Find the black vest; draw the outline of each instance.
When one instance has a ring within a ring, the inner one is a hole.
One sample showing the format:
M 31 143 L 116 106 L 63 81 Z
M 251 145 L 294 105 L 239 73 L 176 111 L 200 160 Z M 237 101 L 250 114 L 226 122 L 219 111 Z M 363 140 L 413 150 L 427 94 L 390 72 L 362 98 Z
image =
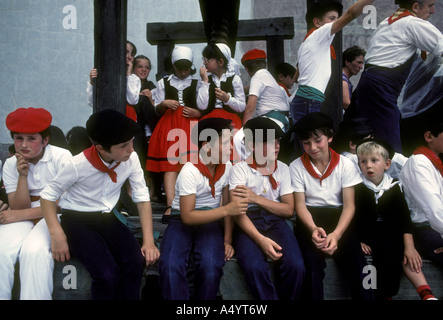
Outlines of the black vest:
M 178 101 L 183 103 L 183 105 L 194 109 L 198 109 L 197 106 L 197 92 L 196 94 L 198 80 L 193 79 L 190 86 L 186 88 L 180 93 L 183 97 L 179 97 L 179 90 L 174 87 L 170 85 L 170 83 L 167 79 L 167 77 L 164 78 L 165 94 L 165 99 L 169 99 Z
M 209 95 L 208 108 L 203 112 L 206 114 L 211 112 L 215 109 L 216 99 L 215 92 L 215 88 L 217 88 L 212 78 L 213 77 L 209 77 Z M 234 75 L 232 76 L 227 78 L 225 82 L 221 81 L 220 84 L 220 89 L 227 93 L 230 93 L 232 97 L 233 95 L 234 97 L 234 90 L 233 83 Z M 222 102 L 223 109 L 231 113 L 234 113 L 236 114 L 241 118 L 243 114 L 235 111 L 230 107 L 224 103 Z

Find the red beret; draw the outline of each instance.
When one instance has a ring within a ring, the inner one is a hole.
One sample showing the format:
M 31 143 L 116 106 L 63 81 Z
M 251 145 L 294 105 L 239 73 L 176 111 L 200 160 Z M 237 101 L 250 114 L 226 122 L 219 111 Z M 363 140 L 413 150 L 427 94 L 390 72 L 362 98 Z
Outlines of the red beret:
M 28 134 L 41 132 L 49 127 L 52 121 L 52 115 L 46 110 L 42 108 L 19 108 L 12 112 L 7 115 L 6 120 L 6 125 L 9 130 L 13 132 L 22 133 L 28 133 Z
M 266 59 L 266 54 L 263 50 L 255 49 L 254 49 L 249 51 L 244 54 L 241 60 L 241 61 L 243 65 L 245 61 L 259 59 Z

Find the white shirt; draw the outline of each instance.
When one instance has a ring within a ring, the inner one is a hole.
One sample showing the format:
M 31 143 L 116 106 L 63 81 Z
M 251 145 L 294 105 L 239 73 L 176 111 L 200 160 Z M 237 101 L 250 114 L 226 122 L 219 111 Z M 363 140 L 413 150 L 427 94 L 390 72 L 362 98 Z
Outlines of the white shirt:
M 280 202 L 281 196 L 288 194 L 292 194 L 294 190 L 291 185 L 291 183 L 288 166 L 284 163 L 277 161 L 277 169 L 272 175 L 277 182 L 277 189 L 273 189 L 268 176 L 264 176 L 258 171 L 250 167 L 245 161 L 241 161 L 232 167 L 229 180 L 229 190 L 235 189 L 235 187 L 239 185 L 248 187 L 253 192 L 256 194 L 272 201 Z M 258 207 L 257 205 L 249 203 L 248 208 Z
M 433 229 L 438 232 L 443 236 L 443 179 L 440 173 L 425 155 L 411 155 L 406 162 L 400 174 L 400 180 L 403 186 L 405 197 L 411 213 L 411 221 L 419 223 L 428 221 Z
M 180 196 L 185 196 L 195 194 L 196 196 L 195 209 L 203 208 L 205 207 L 216 208 L 220 206 L 222 198 L 222 189 L 227 186 L 229 181 L 229 175 L 232 165 L 229 161 L 226 164 L 224 175 L 215 183 L 215 198 L 212 196 L 211 189 L 209 185 L 209 179 L 202 174 L 191 162 L 187 162 L 183 167 L 178 175 L 175 187 L 175 196 L 171 206 L 174 210 L 180 210 Z
M 340 159 L 339 163 L 328 177 L 320 183 L 319 179 L 316 179 L 310 175 L 304 166 L 300 158 L 298 158 L 291 163 L 289 167 L 292 185 L 295 192 L 305 192 L 306 206 L 319 207 L 323 207 L 328 206 L 339 207 L 343 205 L 342 190 L 344 188 L 354 186 L 362 182 L 360 174 L 352 161 L 344 156 L 340 155 Z M 314 170 L 321 176 L 321 174 L 315 166 L 313 165 Z
M 258 97 L 255 113 L 252 118 L 262 115 L 273 110 L 286 112 L 289 111 L 289 105 L 286 93 L 282 90 L 274 78 L 268 70 L 264 69 L 260 69 L 252 77 L 250 82 L 249 95 L 253 95 Z
M 39 196 L 41 192 L 61 170 L 65 167 L 72 155 L 68 150 L 50 145 L 46 145 L 43 156 L 36 164 L 29 163 L 29 169 L 27 178 L 29 193 L 30 196 Z M 6 160 L 3 170 L 3 178 L 5 189 L 7 194 L 16 192 L 19 175 L 17 168 L 17 158 L 13 156 Z M 40 201 L 33 201 L 30 207 L 36 207 L 40 206 Z
M 172 87 L 176 88 L 177 90 L 181 91 L 185 89 L 191 85 L 193 79 L 191 75 L 186 78 L 182 80 L 177 77 L 176 75 L 172 74 L 167 79 Z M 165 94 L 165 89 L 164 78 L 163 78 L 158 81 L 156 89 L 152 92 L 152 97 L 156 106 L 160 103 L 166 99 Z M 200 84 L 200 80 L 197 86 L 196 93 L 198 93 L 198 89 Z
M 391 68 L 401 65 L 414 55 L 418 49 L 440 56 L 443 52 L 443 35 L 436 27 L 429 22 L 420 18 L 411 16 L 407 16 L 396 21 L 389 26 L 388 19 L 382 21 L 372 36 L 365 58 L 365 63 L 374 65 Z
M 131 76 L 126 76 L 127 81 L 126 90 L 126 102 L 130 105 L 136 105 L 139 101 L 139 96 L 141 88 L 141 82 L 140 78 L 136 75 L 134 74 L 129 75 Z M 89 81 L 87 83 L 87 89 L 88 105 L 92 107 L 93 105 L 93 87 Z
M 231 96 L 231 93 L 228 93 L 230 97 L 226 104 L 236 112 L 244 112 L 246 105 L 245 95 L 243 85 L 241 79 L 238 75 L 234 75 L 232 83 L 234 91 L 234 96 Z M 205 110 L 208 108 L 209 96 L 209 91 L 210 83 L 201 82 L 201 85 L 198 91 L 197 105 L 200 110 Z M 221 81 L 226 82 L 227 76 L 225 72 L 220 79 L 214 74 L 209 74 L 208 76 L 212 77 L 213 81 L 217 88 L 220 88 Z M 217 98 L 215 108 L 223 108 L 222 102 Z
M 41 198 L 51 201 L 57 201 L 60 197 L 59 206 L 63 209 L 87 212 L 110 212 L 118 202 L 122 186 L 128 178 L 131 187 L 132 195 L 132 200 L 136 203 L 150 201 L 149 193 L 140 164 L 137 154 L 133 152 L 128 160 L 120 164 L 115 170 L 117 174 L 117 183 L 113 182 L 107 173 L 103 173 L 92 166 L 83 153 L 81 153 L 71 158 L 67 165 L 41 193 Z M 104 162 L 109 168 L 114 167 L 116 163 L 108 164 Z
M 316 30 L 305 40 L 301 43 L 298 53 L 298 59 L 300 74 L 298 80 L 298 84 L 312 87 L 324 93 L 328 84 L 331 74 L 331 53 L 330 46 L 334 39 L 335 34 L 331 34 L 332 23 L 327 23 Z

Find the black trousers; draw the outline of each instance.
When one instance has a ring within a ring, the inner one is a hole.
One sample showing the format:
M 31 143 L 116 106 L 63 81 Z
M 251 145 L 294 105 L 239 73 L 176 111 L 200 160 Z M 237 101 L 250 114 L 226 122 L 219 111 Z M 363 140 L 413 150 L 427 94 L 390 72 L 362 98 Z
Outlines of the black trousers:
M 61 225 L 65 232 L 70 250 L 82 263 L 89 272 L 92 278 L 91 293 L 91 299 L 96 300 L 136 300 L 140 299 L 140 288 L 142 275 L 145 265 L 145 260 L 141 252 L 139 243 L 127 227 L 118 220 L 113 213 L 95 213 L 62 211 L 61 220 Z

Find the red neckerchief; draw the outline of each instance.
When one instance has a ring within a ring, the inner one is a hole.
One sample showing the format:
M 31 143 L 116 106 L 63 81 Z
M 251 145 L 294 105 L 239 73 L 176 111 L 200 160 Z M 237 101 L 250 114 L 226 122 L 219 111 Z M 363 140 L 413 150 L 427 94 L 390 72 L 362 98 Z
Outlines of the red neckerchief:
M 320 185 L 322 184 L 322 180 L 326 179 L 332 172 L 338 164 L 340 159 L 340 155 L 330 148 L 329 147 L 329 151 L 331 155 L 331 159 L 327 169 L 323 175 L 322 176 L 318 175 L 314 168 L 313 167 L 308 154 L 306 152 L 301 156 L 301 160 L 304 166 L 310 175 L 315 178 L 320 180 Z
M 278 82 L 278 83 L 285 91 L 289 98 L 291 95 L 289 91 L 285 85 L 281 82 Z
M 113 170 L 115 170 L 115 168 L 119 166 L 121 162 L 117 162 L 117 163 L 114 167 L 110 168 L 109 168 L 105 165 L 100 157 L 98 152 L 95 146 L 93 145 L 89 148 L 84 150 L 83 153 L 88 161 L 90 162 L 93 167 L 102 172 L 108 174 L 113 182 L 116 183 L 117 181 L 117 173 Z
M 226 165 L 224 164 L 218 164 L 216 167 L 215 176 L 213 177 L 210 172 L 208 168 L 205 164 L 201 162 L 200 158 L 199 157 L 198 162 L 198 163 L 193 165 L 200 171 L 200 173 L 204 175 L 209 181 L 209 185 L 211 188 L 211 193 L 214 198 L 215 198 L 215 183 L 222 177 L 225 172 Z
M 274 172 L 267 174 L 263 174 L 263 173 L 259 171 L 262 175 L 270 177 L 269 178 L 269 180 L 273 189 L 276 190 L 278 186 L 278 184 L 274 177 L 272 175 L 277 169 L 277 160 L 275 160 L 275 167 Z M 258 171 L 256 162 L 254 157 L 252 157 L 252 164 L 248 163 L 249 166 L 254 169 Z
M 332 60 L 336 60 L 336 54 L 335 49 L 331 43 L 330 49 L 331 53 Z M 314 27 L 310 29 L 306 35 L 303 41 L 305 41 L 312 33 L 318 29 L 319 28 Z
M 402 18 L 409 16 L 416 16 L 416 14 L 406 9 L 400 8 L 393 14 L 388 18 L 388 23 L 391 24 L 397 21 Z
M 130 118 L 136 122 L 137 122 L 137 115 L 135 110 L 133 106 L 127 104 L 126 106 L 126 110 L 125 115 Z
M 435 167 L 440 173 L 443 177 L 443 164 L 440 158 L 432 151 L 428 148 L 423 146 L 419 147 L 413 152 L 414 155 L 421 154 L 425 155 L 432 163 Z

